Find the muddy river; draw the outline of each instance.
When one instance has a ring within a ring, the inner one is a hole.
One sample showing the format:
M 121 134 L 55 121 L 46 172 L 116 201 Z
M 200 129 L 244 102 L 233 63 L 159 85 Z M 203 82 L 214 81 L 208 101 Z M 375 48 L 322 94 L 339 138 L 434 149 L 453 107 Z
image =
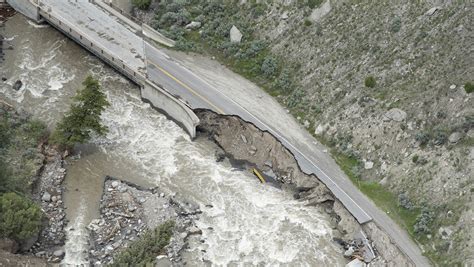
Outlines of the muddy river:
M 69 107 L 72 97 L 86 76 L 90 74 L 99 79 L 111 105 L 103 115 L 103 122 L 110 129 L 106 137 L 94 139 L 91 143 L 78 148 L 79 157 L 68 158 L 67 167 L 65 201 L 69 223 L 67 231 L 66 256 L 63 263 L 74 265 L 86 264 L 87 234 L 85 227 L 92 219 L 97 218 L 104 175 L 109 175 L 145 186 L 158 186 L 169 193 L 177 193 L 199 204 L 203 213 L 197 222 L 203 233 L 201 242 L 191 243 L 185 256 L 188 266 L 213 265 L 217 266 L 236 265 L 289 266 L 332 266 L 345 264 L 341 251 L 333 242 L 327 216 L 314 208 L 305 206 L 287 193 L 271 186 L 261 185 L 249 172 L 234 169 L 227 162 L 217 163 L 215 157 L 216 146 L 202 137 L 193 142 L 180 127 L 142 101 L 137 87 L 48 25 L 34 25 L 18 14 L 9 20 L 2 31 L 12 49 L 4 51 L 6 55 L 0 69 L 0 75 L 8 80 L 0 84 L 0 97 L 15 106 L 26 110 L 52 127 Z M 23 81 L 23 86 L 18 92 L 11 88 L 16 79 Z M 206 207 L 209 203 L 213 208 Z

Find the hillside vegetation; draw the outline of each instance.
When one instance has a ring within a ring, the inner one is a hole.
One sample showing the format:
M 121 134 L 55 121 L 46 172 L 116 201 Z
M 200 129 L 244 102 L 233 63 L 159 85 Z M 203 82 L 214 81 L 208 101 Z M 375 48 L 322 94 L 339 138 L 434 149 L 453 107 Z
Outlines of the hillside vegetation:
M 428 256 L 439 264 L 449 266 L 458 263 L 474 263 L 473 215 L 474 109 L 473 97 L 474 61 L 473 6 L 460 1 L 438 6 L 430 1 L 322 1 L 318 0 L 278 1 L 233 1 L 169 0 L 152 3 L 148 12 L 137 11 L 136 15 L 177 41 L 177 49 L 213 55 L 237 72 L 255 82 L 280 101 L 320 141 L 331 147 L 333 156 L 356 185 L 409 232 L 419 243 Z M 242 35 L 240 42 L 231 42 L 230 33 L 232 26 L 238 27 Z
M 8 238 L 14 240 L 16 243 L 21 244 L 32 238 L 36 237 L 41 229 L 43 214 L 39 206 L 30 200 L 34 184 L 43 162 L 44 158 L 41 152 L 39 143 L 46 137 L 46 129 L 45 125 L 38 121 L 32 119 L 24 113 L 15 111 L 7 105 L 0 102 L 0 238 Z

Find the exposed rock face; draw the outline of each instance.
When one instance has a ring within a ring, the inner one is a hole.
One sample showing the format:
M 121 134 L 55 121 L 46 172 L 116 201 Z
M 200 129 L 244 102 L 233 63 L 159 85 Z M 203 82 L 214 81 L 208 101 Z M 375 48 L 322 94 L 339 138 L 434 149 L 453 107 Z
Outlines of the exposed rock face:
M 271 134 L 261 131 L 252 124 L 244 122 L 239 117 L 218 115 L 204 110 L 195 111 L 201 122 L 198 129 L 206 133 L 213 140 L 232 158 L 238 160 L 252 162 L 260 169 L 265 171 L 269 170 L 276 174 L 277 179 L 284 184 L 286 188 L 293 188 L 295 192 L 295 198 L 305 201 L 307 204 L 325 208 L 326 212 L 334 219 L 332 223 L 343 239 L 349 240 L 354 238 L 362 229 L 354 218 L 332 194 L 322 182 L 316 177 L 307 175 L 301 172 L 293 155 L 274 138 Z M 384 262 L 389 264 L 404 265 L 409 265 L 409 261 L 388 238 L 380 229 L 373 224 L 372 228 L 366 228 L 375 246 L 379 250 L 384 249 L 390 251 L 375 261 L 379 263 Z M 243 136 L 246 138 L 234 138 L 237 136 Z
M 321 6 L 313 10 L 310 16 L 310 19 L 315 22 L 317 22 L 319 21 L 330 12 L 332 8 L 331 5 L 331 0 L 326 0 Z
M 407 115 L 406 112 L 398 108 L 394 108 L 392 109 L 391 109 L 384 114 L 385 117 L 391 120 L 395 121 L 400 122 L 405 120 Z

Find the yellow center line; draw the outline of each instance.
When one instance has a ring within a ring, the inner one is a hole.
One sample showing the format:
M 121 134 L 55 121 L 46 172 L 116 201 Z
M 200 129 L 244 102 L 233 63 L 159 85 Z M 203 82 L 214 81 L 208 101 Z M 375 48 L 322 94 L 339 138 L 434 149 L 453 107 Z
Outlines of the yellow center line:
M 152 62 L 147 60 L 147 63 L 154 66 L 167 76 L 195 95 L 200 98 L 212 107 L 218 112 L 221 114 L 225 114 L 225 112 L 221 109 L 212 103 L 206 98 L 194 90 L 189 86 L 183 82 L 181 81 L 170 73 L 158 65 Z

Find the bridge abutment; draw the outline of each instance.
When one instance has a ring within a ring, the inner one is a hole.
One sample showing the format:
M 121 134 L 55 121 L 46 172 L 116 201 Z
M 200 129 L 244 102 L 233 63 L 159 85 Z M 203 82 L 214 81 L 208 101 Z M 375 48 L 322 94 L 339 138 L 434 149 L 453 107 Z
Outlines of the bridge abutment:
M 43 21 L 39 12 L 39 9 L 29 0 L 6 0 L 7 3 L 18 12 L 22 13 L 24 15 L 30 19 L 38 23 L 44 22 Z

